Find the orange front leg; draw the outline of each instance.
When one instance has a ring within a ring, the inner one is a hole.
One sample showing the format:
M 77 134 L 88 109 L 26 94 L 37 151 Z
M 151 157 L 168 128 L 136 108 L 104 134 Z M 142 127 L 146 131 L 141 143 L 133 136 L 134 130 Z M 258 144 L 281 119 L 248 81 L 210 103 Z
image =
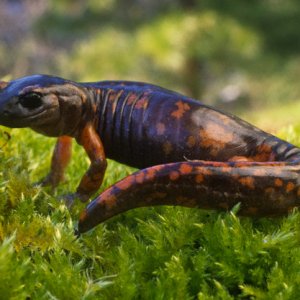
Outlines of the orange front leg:
M 51 164 L 51 168 L 50 172 L 42 182 L 41 181 L 42 185 L 49 185 L 55 188 L 60 182 L 64 180 L 64 172 L 70 160 L 72 152 L 72 138 L 68 136 L 62 136 L 58 138 L 58 139 L 53 152 Z
M 79 198 L 83 202 L 87 201 L 98 189 L 101 186 L 107 165 L 104 148 L 99 136 L 92 125 L 88 124 L 83 130 L 80 136 L 76 141 L 83 146 L 85 150 L 88 155 L 91 162 L 90 166 L 88 170 L 83 177 L 79 185 L 75 196 Z

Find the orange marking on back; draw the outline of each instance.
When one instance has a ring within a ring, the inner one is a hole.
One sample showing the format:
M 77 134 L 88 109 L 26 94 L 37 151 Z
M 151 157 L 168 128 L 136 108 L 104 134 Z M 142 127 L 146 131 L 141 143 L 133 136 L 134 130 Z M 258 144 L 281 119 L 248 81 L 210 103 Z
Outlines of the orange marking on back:
M 234 141 L 234 135 L 232 132 L 228 131 L 221 126 L 213 122 L 208 122 L 205 126 L 205 128 L 199 130 L 199 134 L 201 141 L 201 146 L 205 148 L 210 148 L 210 153 L 214 156 L 216 156 L 220 151 L 224 149 L 226 145 Z
M 148 105 L 148 98 L 144 97 L 143 98 L 137 101 L 135 107 L 137 109 L 146 109 Z
M 227 173 L 232 171 L 232 167 L 226 166 L 228 167 L 221 167 L 221 171 L 224 173 Z
M 253 175 L 256 176 L 261 177 L 266 175 L 266 171 L 265 170 L 261 168 L 256 168 L 258 169 L 254 169 L 252 172 Z
M 146 175 L 142 172 L 140 172 L 135 175 L 135 179 L 137 183 L 143 183 L 145 176 Z
M 274 184 L 276 187 L 280 187 L 283 186 L 283 181 L 281 179 L 277 178 L 274 180 Z
M 171 113 L 171 116 L 176 117 L 174 118 L 180 119 L 184 114 L 186 112 L 189 110 L 190 110 L 190 108 L 189 104 L 185 103 L 184 102 L 180 100 L 181 101 L 176 102 L 175 104 L 177 107 L 177 109 Z
M 116 93 L 114 92 L 113 92 L 109 94 L 109 98 L 107 99 L 111 102 L 114 101 L 116 97 Z
M 153 180 L 155 177 L 157 170 L 154 169 L 154 168 L 150 168 L 146 170 L 146 172 L 145 176 L 147 180 Z
M 179 172 L 175 171 L 174 171 L 170 172 L 170 173 L 169 177 L 171 181 L 173 181 L 177 180 L 180 176 Z
M 130 176 L 117 183 L 116 185 L 119 189 L 124 190 L 125 190 L 131 186 L 134 182 L 134 177 Z
M 295 187 L 295 184 L 291 182 L 288 182 L 287 186 L 286 187 L 286 192 L 288 193 L 292 191 Z
M 160 122 L 156 124 L 156 128 L 158 136 L 159 135 L 163 135 L 165 133 L 166 127 L 164 123 Z
M 197 173 L 200 173 L 204 175 L 212 175 L 212 171 L 206 167 L 203 167 L 202 166 L 194 168 L 196 169 Z
M 109 196 L 105 201 L 105 204 L 108 209 L 111 209 L 117 205 L 117 197 L 114 195 Z
M 112 113 L 115 113 L 116 108 L 118 100 L 121 96 L 123 94 L 123 90 L 120 90 L 117 95 L 115 95 L 113 99 L 114 101 L 112 105 Z
M 270 145 L 264 144 L 257 146 L 257 153 L 253 158 L 254 160 L 259 162 L 260 161 L 270 161 L 274 159 L 274 154 L 272 153 L 272 149 Z
M 159 171 L 165 168 L 165 166 L 163 165 L 157 165 L 150 168 L 156 170 L 154 171 Z
M 254 183 L 254 179 L 251 177 L 243 177 L 238 180 L 242 185 L 246 186 L 251 189 L 254 189 L 255 187 Z
M 187 163 L 183 163 L 183 165 L 182 163 L 179 169 L 179 172 L 182 174 L 189 174 L 193 169 L 193 167 Z
M 196 175 L 195 180 L 197 184 L 198 182 L 198 184 L 203 182 L 204 180 L 204 175 L 203 174 L 200 174 Z
M 137 96 L 135 93 L 132 93 L 128 98 L 126 104 L 128 105 L 132 105 L 130 104 L 134 103 L 135 100 Z
M 242 162 L 249 161 L 253 161 L 253 159 L 245 157 L 246 156 L 233 156 L 233 157 L 228 160 L 228 161 L 233 162 Z

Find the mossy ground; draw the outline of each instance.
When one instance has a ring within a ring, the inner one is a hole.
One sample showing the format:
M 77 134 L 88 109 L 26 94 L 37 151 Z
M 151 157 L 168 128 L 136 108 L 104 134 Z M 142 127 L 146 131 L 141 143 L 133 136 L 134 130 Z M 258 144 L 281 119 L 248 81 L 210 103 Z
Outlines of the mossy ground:
M 74 235 L 74 229 L 78 216 L 84 205 L 79 203 L 69 212 L 63 203 L 57 200 L 59 196 L 74 190 L 88 164 L 86 156 L 78 146 L 75 147 L 73 160 L 69 168 L 66 182 L 54 192 L 46 188 L 34 187 L 33 183 L 47 174 L 54 140 L 36 134 L 29 130 L 8 130 L 13 137 L 0 151 L 0 286 L 0 299 L 193 299 L 300 299 L 300 214 L 296 211 L 286 217 L 275 219 L 253 219 L 236 217 L 234 211 L 229 213 L 218 213 L 185 208 L 165 207 L 138 209 L 120 215 L 98 226 L 78 239 Z M 110 161 L 102 189 L 133 171 L 132 169 Z M 300 130 L 291 126 L 288 130 L 282 130 L 281 136 L 299 144 Z M 1 146 L 6 141 L 1 128 Z

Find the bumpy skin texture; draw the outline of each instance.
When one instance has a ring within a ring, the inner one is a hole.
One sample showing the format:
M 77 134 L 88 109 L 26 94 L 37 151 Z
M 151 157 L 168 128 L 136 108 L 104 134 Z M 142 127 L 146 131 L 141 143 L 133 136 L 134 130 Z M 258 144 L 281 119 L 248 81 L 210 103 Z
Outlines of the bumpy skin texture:
M 79 232 L 84 232 L 115 215 L 136 207 L 159 205 L 177 205 L 210 209 L 229 209 L 237 203 L 241 203 L 240 214 L 254 216 L 282 215 L 299 205 L 300 189 L 299 181 L 300 149 L 249 124 L 234 116 L 224 113 L 177 93 L 147 83 L 109 81 L 90 83 L 78 83 L 55 77 L 43 75 L 34 75 L 15 80 L 8 83 L 0 82 L 0 124 L 12 127 L 30 127 L 34 130 L 46 135 L 59 137 L 53 156 L 51 170 L 43 183 L 55 186 L 63 179 L 63 174 L 71 155 L 71 138 L 75 138 L 85 149 L 91 161 L 91 165 L 81 181 L 75 194 L 67 196 L 69 206 L 76 197 L 85 202 L 100 186 L 106 169 L 106 156 L 123 163 L 143 169 L 125 178 L 105 191 L 87 206 L 81 215 L 79 223 Z

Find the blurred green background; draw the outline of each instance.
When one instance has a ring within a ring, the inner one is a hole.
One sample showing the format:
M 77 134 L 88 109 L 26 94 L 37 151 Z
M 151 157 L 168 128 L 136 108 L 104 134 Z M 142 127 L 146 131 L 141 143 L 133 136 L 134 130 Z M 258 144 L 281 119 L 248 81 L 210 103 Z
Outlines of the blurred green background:
M 300 72 L 300 2 L 296 0 L 135 0 L 128 1 L 112 0 L 51 0 L 0 0 L 0 77 L 14 78 L 34 73 L 46 73 L 81 81 L 90 81 L 122 79 L 151 82 L 180 92 L 231 112 L 237 113 L 268 130 L 277 130 L 284 125 L 297 122 L 300 105 L 300 91 L 298 83 Z

